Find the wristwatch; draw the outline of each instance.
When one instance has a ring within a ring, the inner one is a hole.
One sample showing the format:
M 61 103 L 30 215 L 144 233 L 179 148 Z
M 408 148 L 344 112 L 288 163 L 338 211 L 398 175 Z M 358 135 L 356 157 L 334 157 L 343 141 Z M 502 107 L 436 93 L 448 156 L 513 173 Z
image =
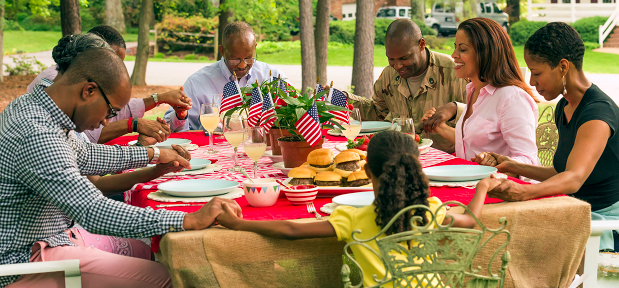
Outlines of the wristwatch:
M 153 152 L 153 157 L 149 164 L 157 164 L 158 159 L 160 155 L 160 151 L 157 147 L 153 146 L 154 147 L 150 147 L 153 149 L 154 153 Z
M 156 106 L 159 106 L 160 102 L 159 104 L 158 97 L 158 93 L 153 93 L 151 96 L 151 97 L 154 101 Z

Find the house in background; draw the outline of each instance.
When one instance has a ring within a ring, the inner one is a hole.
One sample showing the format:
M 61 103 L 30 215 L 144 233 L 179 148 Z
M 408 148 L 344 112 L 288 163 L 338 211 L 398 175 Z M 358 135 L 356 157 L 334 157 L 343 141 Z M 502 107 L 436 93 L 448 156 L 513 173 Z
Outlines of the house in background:
M 356 18 L 356 0 L 331 0 L 331 4 L 330 9 L 332 15 L 339 20 L 352 20 Z M 375 15 L 381 7 L 390 6 L 406 6 L 410 7 L 410 0 L 374 0 Z

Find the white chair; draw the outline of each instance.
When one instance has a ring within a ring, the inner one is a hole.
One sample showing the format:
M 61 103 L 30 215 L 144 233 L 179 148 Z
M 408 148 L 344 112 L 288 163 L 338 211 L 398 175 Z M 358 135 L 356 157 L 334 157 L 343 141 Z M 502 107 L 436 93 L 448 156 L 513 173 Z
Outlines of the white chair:
M 18 264 L 0 265 L 0 276 L 20 275 L 27 274 L 43 273 L 64 271 L 65 275 L 65 288 L 81 288 L 81 282 L 80 261 L 76 258 L 71 260 L 52 261 L 42 262 L 24 263 Z
M 586 245 L 584 269 L 584 275 L 588 276 L 584 281 L 583 286 L 584 288 L 607 287 L 619 287 L 619 280 L 612 278 L 616 277 L 605 277 L 601 276 L 598 280 L 598 268 L 600 256 L 599 249 L 601 236 L 603 231 L 612 230 L 619 230 L 619 220 L 595 220 L 591 222 L 591 233 Z

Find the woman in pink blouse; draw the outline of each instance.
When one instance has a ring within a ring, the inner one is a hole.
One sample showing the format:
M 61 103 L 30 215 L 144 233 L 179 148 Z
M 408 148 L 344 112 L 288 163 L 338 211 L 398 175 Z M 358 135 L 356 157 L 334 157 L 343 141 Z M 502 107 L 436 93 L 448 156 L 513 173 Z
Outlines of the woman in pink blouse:
M 539 166 L 539 160 L 537 156 L 536 135 L 538 108 L 530 87 L 524 81 L 515 54 L 507 33 L 497 22 L 486 18 L 473 18 L 460 23 L 455 40 L 455 49 L 452 55 L 454 59 L 457 78 L 468 78 L 470 82 L 467 86 L 467 106 L 464 113 L 457 122 L 455 129 L 443 123 L 435 127 L 438 133 L 455 144 L 457 157 L 471 160 L 483 165 L 496 166 L 498 161 L 486 151 L 506 155 L 519 162 Z M 424 120 L 434 114 L 434 108 L 426 113 Z

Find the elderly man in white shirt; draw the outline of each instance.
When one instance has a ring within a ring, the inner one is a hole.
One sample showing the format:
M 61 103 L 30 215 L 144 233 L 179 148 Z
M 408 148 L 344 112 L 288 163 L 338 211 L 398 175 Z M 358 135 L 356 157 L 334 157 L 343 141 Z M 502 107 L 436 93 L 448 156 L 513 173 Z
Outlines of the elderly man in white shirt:
M 201 103 L 213 103 L 213 94 L 222 94 L 224 85 L 228 82 L 234 80 L 235 73 L 240 87 L 248 86 L 257 81 L 261 82 L 270 78 L 269 76 L 286 78 L 279 70 L 265 63 L 257 61 L 255 57 L 256 42 L 253 28 L 245 22 L 234 22 L 225 27 L 222 37 L 222 45 L 219 45 L 219 50 L 223 56 L 219 61 L 201 69 L 188 78 L 184 85 L 184 92 L 191 100 L 192 106 L 190 110 L 177 112 L 171 108 L 165 113 L 165 121 L 170 124 L 171 132 L 202 129 L 199 119 Z

